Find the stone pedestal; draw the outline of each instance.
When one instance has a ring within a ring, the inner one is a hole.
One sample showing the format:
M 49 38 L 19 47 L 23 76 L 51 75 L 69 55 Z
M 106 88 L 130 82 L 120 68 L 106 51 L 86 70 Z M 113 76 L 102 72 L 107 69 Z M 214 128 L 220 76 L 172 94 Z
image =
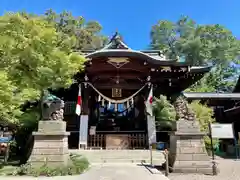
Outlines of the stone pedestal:
M 48 166 L 60 166 L 65 165 L 69 162 L 68 141 L 68 137 L 70 133 L 66 132 L 66 122 L 62 121 L 39 121 L 38 127 L 38 131 L 33 133 L 35 139 L 34 142 L 34 148 L 29 160 L 32 165 L 35 166 L 40 166 L 47 162 Z
M 173 134 L 170 137 L 170 150 L 172 159 L 173 167 L 173 172 L 180 173 L 195 173 L 208 174 L 212 174 L 212 162 L 211 162 L 206 150 L 203 138 L 205 134 L 201 132 L 200 131 L 199 125 L 197 121 L 179 120 L 177 123 L 177 131 Z

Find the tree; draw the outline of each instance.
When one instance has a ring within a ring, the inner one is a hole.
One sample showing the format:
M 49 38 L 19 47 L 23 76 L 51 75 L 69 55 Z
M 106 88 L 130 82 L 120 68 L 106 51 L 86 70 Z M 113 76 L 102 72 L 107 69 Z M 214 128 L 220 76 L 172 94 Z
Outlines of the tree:
M 218 24 L 210 25 L 198 25 L 191 19 L 183 15 L 176 23 L 168 21 L 160 21 L 152 27 L 151 34 L 151 41 L 150 48 L 153 49 L 163 50 L 167 54 L 170 59 L 178 59 L 179 57 L 183 58 L 187 62 L 189 62 L 193 65 L 202 65 L 211 63 L 216 66 L 209 75 L 205 77 L 191 88 L 192 91 L 197 91 L 199 90 L 204 92 L 208 91 L 229 91 L 234 85 L 234 81 L 229 81 L 235 74 L 236 70 L 228 66 L 230 61 L 237 61 L 237 57 L 240 51 L 240 41 L 236 39 L 233 35 L 231 31 L 222 26 Z
M 74 40 L 74 43 L 72 48 L 76 50 L 96 50 L 101 48 L 106 44 L 108 39 L 104 36 L 100 34 L 102 28 L 100 24 L 98 22 L 94 21 L 85 22 L 85 20 L 82 16 L 78 17 L 73 17 L 73 16 L 70 12 L 64 11 L 62 13 L 58 14 L 51 9 L 46 11 L 44 18 L 45 19 L 50 23 L 54 24 L 55 28 L 56 27 L 57 31 L 62 33 L 62 39 L 65 39 L 65 36 L 70 37 Z
M 71 37 L 65 36 L 66 38 L 62 42 L 62 33 L 57 32 L 56 28 L 41 17 L 33 16 L 25 16 L 19 13 L 8 13 L 0 17 L 0 74 L 3 79 L 0 83 L 0 89 L 2 89 L 3 93 L 0 98 L 1 107 L 5 107 L 0 109 L 0 114 L 5 114 L 1 116 L 10 119 L 16 119 L 21 113 L 19 105 L 23 103 L 27 100 L 39 99 L 40 95 L 42 91 L 49 88 L 54 89 L 61 87 L 68 87 L 73 82 L 73 75 L 82 70 L 84 61 L 84 57 L 77 53 L 73 52 L 72 48 L 73 44 Z M 7 87 L 8 91 L 4 91 Z
M 176 113 L 173 105 L 168 101 L 166 96 L 160 95 L 160 97 L 158 98 L 155 97 L 154 99 L 153 106 L 153 112 L 156 118 L 156 125 L 160 128 L 167 128 L 173 130 L 174 128 L 174 123 L 176 120 Z
M 69 35 L 62 32 L 57 31 L 55 25 L 50 23 L 42 17 L 31 15 L 24 13 L 8 13 L 0 17 L 0 93 L 0 123 L 12 121 L 19 126 L 16 133 L 17 151 L 18 154 L 21 159 L 21 163 L 25 163 L 31 153 L 31 148 L 33 145 L 32 131 L 36 128 L 37 123 L 39 119 L 39 110 L 35 107 L 22 111 L 22 106 L 26 101 L 39 100 L 41 95 L 44 90 L 51 89 L 53 90 L 61 87 L 67 87 L 73 83 L 73 76 L 84 68 L 85 58 L 71 48 L 75 46 L 74 36 Z
M 159 49 L 164 51 L 170 56 L 183 56 L 187 62 L 190 62 L 194 65 L 201 65 L 205 63 L 212 62 L 216 64 L 220 64 L 224 63 L 228 61 L 234 60 L 239 53 L 239 41 L 233 36 L 232 32 L 227 29 L 219 24 L 211 25 L 198 25 L 191 19 L 187 17 L 183 16 L 175 23 L 168 21 L 160 21 L 152 27 L 151 34 L 151 43 L 150 45 L 151 49 Z
M 224 67 L 221 65 L 215 65 L 217 66 L 213 68 L 212 71 L 205 75 L 201 80 L 197 82 L 193 85 L 184 91 L 191 92 L 227 92 L 231 93 L 235 87 L 239 72 L 240 71 L 236 68 L 227 66 L 225 67 Z
M 209 132 L 209 128 L 208 127 L 209 123 L 214 123 L 215 121 L 215 119 L 213 117 L 214 113 L 212 108 L 210 108 L 206 105 L 204 105 L 200 103 L 197 101 L 193 101 L 189 106 L 194 112 L 199 123 L 201 131 L 206 133 L 206 134 L 210 133 Z M 210 150 L 211 148 L 211 142 L 209 136 L 207 135 L 204 138 L 205 143 L 207 150 Z M 214 147 L 218 144 L 218 140 L 214 139 L 213 142 Z

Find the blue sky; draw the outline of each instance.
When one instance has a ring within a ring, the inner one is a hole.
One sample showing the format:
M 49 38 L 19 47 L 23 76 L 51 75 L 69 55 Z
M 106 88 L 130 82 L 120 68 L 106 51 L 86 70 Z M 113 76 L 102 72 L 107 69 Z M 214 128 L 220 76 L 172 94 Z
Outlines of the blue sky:
M 51 8 L 58 12 L 65 10 L 71 11 L 75 16 L 79 15 L 83 16 L 88 20 L 98 20 L 103 27 L 103 32 L 105 35 L 112 36 L 117 29 L 122 36 L 125 42 L 133 49 L 146 49 L 149 43 L 149 33 L 152 25 L 156 24 L 158 20 L 162 20 L 162 19 L 175 21 L 182 15 L 187 15 L 194 19 L 198 24 L 209 24 L 218 23 L 223 25 L 230 29 L 237 37 L 240 37 L 240 0 L 122 0 L 118 1 L 102 0 L 1 0 L 0 5 L 0 13 L 3 13 L 7 11 L 15 11 L 24 10 L 28 12 L 39 14 L 43 14 L 45 10 Z

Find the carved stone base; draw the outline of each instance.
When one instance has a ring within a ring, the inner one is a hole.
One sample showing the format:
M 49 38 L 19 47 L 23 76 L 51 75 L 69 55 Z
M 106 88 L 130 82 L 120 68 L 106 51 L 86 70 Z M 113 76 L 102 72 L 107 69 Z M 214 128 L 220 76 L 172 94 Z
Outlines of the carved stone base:
M 33 132 L 34 138 L 35 138 L 33 151 L 29 160 L 30 163 L 34 166 L 40 166 L 46 163 L 50 166 L 58 166 L 67 165 L 69 161 L 68 142 L 68 138 L 69 134 L 66 130 L 66 122 L 62 121 L 40 121 L 39 123 L 38 132 Z
M 180 173 L 195 173 L 208 174 L 212 174 L 212 164 L 205 148 L 204 140 L 203 137 L 205 134 L 200 132 L 198 124 L 195 120 L 195 122 L 189 121 L 179 120 L 177 123 L 177 132 L 174 134 L 170 136 L 170 149 L 172 160 L 173 168 L 173 172 Z

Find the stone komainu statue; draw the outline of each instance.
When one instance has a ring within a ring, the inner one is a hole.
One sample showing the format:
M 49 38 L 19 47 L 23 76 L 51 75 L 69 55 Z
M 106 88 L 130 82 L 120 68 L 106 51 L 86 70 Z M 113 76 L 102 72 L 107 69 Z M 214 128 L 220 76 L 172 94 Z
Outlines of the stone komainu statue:
M 180 95 L 180 96 L 177 97 L 174 103 L 175 111 L 176 109 L 177 120 L 185 120 L 192 121 L 196 120 L 195 114 L 192 109 L 188 106 L 188 103 L 186 99 Z
M 64 109 L 64 101 L 57 97 L 53 95 L 48 93 L 49 94 L 44 95 L 43 99 L 41 103 L 42 113 L 42 119 L 46 121 L 50 120 L 61 121 L 63 120 L 64 116 L 63 117 Z

